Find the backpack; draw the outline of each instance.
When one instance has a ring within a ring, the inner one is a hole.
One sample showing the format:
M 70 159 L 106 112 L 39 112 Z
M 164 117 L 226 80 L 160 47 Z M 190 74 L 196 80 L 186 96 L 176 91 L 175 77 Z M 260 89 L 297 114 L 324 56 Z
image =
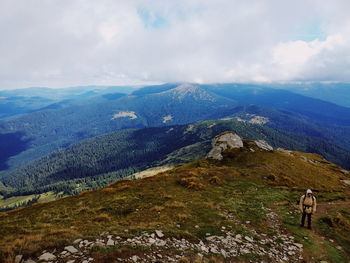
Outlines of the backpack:
M 312 195 L 312 203 L 313 201 L 312 206 L 314 204 L 315 198 L 313 194 Z M 300 205 L 300 199 L 297 199 L 296 204 L 299 205 Z M 306 198 L 307 194 L 305 193 L 304 195 L 303 202 L 303 204 Z

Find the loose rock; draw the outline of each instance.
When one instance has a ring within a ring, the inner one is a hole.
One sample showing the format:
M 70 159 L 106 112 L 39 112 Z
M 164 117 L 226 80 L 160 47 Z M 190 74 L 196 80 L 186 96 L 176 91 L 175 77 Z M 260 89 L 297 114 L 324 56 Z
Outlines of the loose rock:
M 20 263 L 22 261 L 23 255 L 17 255 L 15 258 L 15 263 Z
M 158 237 L 160 238 L 164 237 L 164 235 L 162 231 L 158 230 L 155 231 L 155 232 Z
M 44 261 L 48 261 L 55 260 L 56 258 L 56 256 L 50 253 L 47 252 L 43 254 L 39 257 L 39 260 Z
M 64 248 L 65 250 L 73 254 L 78 252 L 78 251 L 75 247 L 71 246 L 68 246 Z

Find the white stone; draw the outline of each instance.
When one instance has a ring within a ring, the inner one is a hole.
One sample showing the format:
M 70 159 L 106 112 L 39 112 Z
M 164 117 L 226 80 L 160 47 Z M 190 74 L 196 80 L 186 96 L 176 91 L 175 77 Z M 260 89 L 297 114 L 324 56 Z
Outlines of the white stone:
M 132 259 L 133 262 L 137 262 L 138 258 L 135 254 L 131 259 Z
M 246 238 L 244 239 L 250 242 L 254 242 L 255 241 L 251 238 L 247 236 L 243 237 Z
M 250 253 L 250 250 L 246 249 L 242 249 L 239 251 L 243 254 L 247 254 Z
M 241 138 L 236 134 L 232 132 L 225 132 L 218 135 L 213 139 L 212 146 L 213 146 L 212 150 L 208 153 L 207 157 L 210 158 L 218 160 L 222 160 L 223 159 L 222 152 L 228 149 L 239 148 L 243 147 L 243 142 Z
M 273 151 L 273 147 L 270 145 L 264 140 L 258 140 L 254 142 L 256 143 L 256 145 L 261 149 L 268 151 Z
M 108 239 L 107 244 L 107 246 L 114 246 L 115 244 L 115 243 L 112 239 Z
M 342 183 L 346 186 L 350 186 L 350 180 L 341 180 L 341 184 Z
M 65 250 L 73 254 L 78 252 L 78 251 L 75 247 L 71 246 L 68 246 L 64 248 Z
M 39 257 L 39 260 L 46 261 L 55 260 L 56 258 L 56 256 L 48 252 L 47 252 L 43 254 Z
M 294 245 L 300 249 L 303 248 L 303 244 L 298 243 L 294 243 Z
M 83 240 L 81 239 L 76 239 L 73 243 L 73 244 L 77 244 L 81 242 Z
M 15 263 L 20 263 L 22 261 L 23 255 L 17 255 L 15 258 Z
M 292 153 L 292 151 L 281 148 L 277 148 L 277 152 L 278 151 L 282 152 L 288 155 L 291 155 Z
M 151 244 L 153 244 L 157 241 L 155 239 L 151 238 L 149 238 L 148 242 Z
M 166 241 L 162 240 L 161 240 L 156 244 L 159 246 L 165 246 L 166 245 Z
M 210 250 L 211 253 L 218 253 L 217 249 L 213 247 L 211 247 Z
M 221 253 L 224 257 L 225 259 L 227 256 L 227 252 L 223 249 L 220 250 Z
M 204 246 L 199 247 L 201 248 L 201 250 L 207 253 L 208 253 L 208 248 Z
M 164 235 L 162 231 L 160 230 L 156 230 L 155 232 L 158 237 L 160 238 L 164 237 Z
M 288 246 L 288 250 L 292 251 L 296 249 L 295 248 L 294 246 Z

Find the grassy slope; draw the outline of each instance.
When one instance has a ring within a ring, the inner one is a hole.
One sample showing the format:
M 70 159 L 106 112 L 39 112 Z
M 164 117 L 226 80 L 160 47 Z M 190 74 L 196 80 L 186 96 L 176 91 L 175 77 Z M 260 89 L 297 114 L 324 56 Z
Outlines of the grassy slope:
M 12 258 L 19 253 L 27 255 L 38 255 L 41 251 L 70 244 L 76 238 L 96 238 L 101 232 L 105 231 L 122 236 L 134 236 L 145 230 L 152 230 L 160 228 L 169 236 L 182 237 L 194 240 L 205 238 L 205 233 L 219 234 L 222 226 L 228 226 L 238 233 L 255 235 L 242 227 L 242 223 L 249 220 L 252 229 L 272 235 L 275 231 L 266 224 L 266 207 L 270 207 L 280 215 L 285 227 L 295 236 L 297 241 L 305 245 L 305 258 L 311 261 L 323 259 L 333 262 L 348 262 L 350 250 L 345 252 L 338 251 L 335 247 L 337 243 L 327 242 L 323 244 L 318 233 L 310 232 L 297 227 L 299 216 L 292 205 L 306 188 L 314 188 L 319 201 L 349 198 L 349 193 L 340 183 L 340 179 L 346 178 L 339 167 L 325 161 L 316 155 L 295 152 L 291 155 L 280 152 L 263 152 L 252 146 L 248 146 L 256 150 L 253 154 L 247 147 L 230 153 L 222 162 L 203 160 L 195 161 L 151 177 L 136 181 L 124 180 L 99 190 L 85 192 L 77 196 L 62 199 L 0 214 L 0 259 Z M 222 213 L 232 213 L 235 217 L 235 221 L 231 221 L 224 217 Z M 302 156 L 312 159 L 315 163 L 303 160 Z M 318 249 L 326 252 L 317 254 Z M 349 228 L 343 230 L 349 232 Z M 126 234 L 125 229 L 130 230 Z
M 24 202 L 26 202 L 32 199 L 38 195 L 36 195 L 14 196 L 9 198 L 3 199 L 3 196 L 0 195 L 0 208 L 8 207 L 12 207 L 16 205 L 16 204 L 20 204 Z M 40 194 L 39 193 L 40 199 L 39 197 L 38 202 L 46 202 L 54 200 L 60 197 L 62 197 L 62 194 L 56 194 L 53 192 L 48 192 Z

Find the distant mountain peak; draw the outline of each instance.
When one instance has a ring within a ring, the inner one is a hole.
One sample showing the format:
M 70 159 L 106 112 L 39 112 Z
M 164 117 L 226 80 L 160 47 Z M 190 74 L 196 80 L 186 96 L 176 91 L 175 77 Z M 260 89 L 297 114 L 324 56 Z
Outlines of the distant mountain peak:
M 215 102 L 216 100 L 215 95 L 208 92 L 202 88 L 196 85 L 187 83 L 184 83 L 172 89 L 161 92 L 161 94 L 172 94 L 173 97 L 182 100 L 189 97 L 193 99 L 210 101 Z

